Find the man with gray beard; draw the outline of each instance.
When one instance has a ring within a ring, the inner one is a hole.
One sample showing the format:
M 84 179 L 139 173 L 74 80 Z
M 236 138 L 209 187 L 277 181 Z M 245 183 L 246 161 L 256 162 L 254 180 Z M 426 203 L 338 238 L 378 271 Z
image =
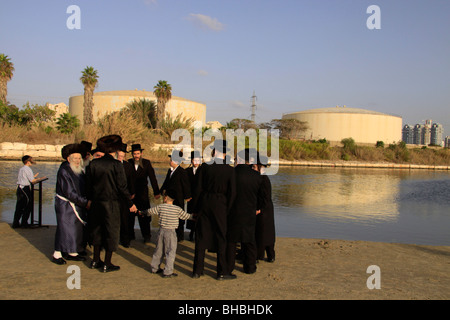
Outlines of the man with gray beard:
M 86 259 L 76 253 L 84 250 L 83 243 L 86 220 L 86 210 L 90 204 L 85 193 L 85 184 L 83 168 L 83 159 L 85 156 L 85 150 L 81 144 L 72 144 L 65 146 L 62 150 L 62 157 L 67 160 L 60 165 L 57 175 L 55 203 L 55 207 L 57 226 L 55 237 L 55 250 L 52 258 L 52 262 L 61 265 L 66 263 L 62 256 L 63 252 L 68 254 L 64 257 L 68 260 L 83 261 Z

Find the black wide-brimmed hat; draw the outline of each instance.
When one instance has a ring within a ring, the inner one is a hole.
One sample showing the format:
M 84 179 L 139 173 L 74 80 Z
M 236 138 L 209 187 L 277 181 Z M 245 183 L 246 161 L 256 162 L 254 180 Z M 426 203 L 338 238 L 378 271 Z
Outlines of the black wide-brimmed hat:
M 182 151 L 180 150 L 173 150 L 171 154 L 168 155 L 172 160 L 173 161 L 177 163 L 180 163 L 186 160 Z
M 80 144 L 85 148 L 86 152 L 91 153 L 92 147 L 92 143 L 83 140 Z
M 227 147 L 227 141 L 222 139 L 215 139 L 212 148 L 213 148 L 213 152 L 216 150 L 221 153 L 225 154 L 228 151 L 230 151 L 230 148 Z
M 122 142 L 122 146 L 120 150 L 121 151 L 125 153 L 128 153 L 127 148 L 127 144 L 123 143 Z
M 145 149 L 142 149 L 140 144 L 132 144 L 131 151 L 131 152 L 138 151 L 142 151 Z
M 240 158 L 251 164 L 255 164 L 257 163 L 258 155 L 258 151 L 254 148 L 247 148 L 238 152 L 237 155 Z
M 97 144 L 97 149 L 105 153 L 111 153 L 119 151 L 122 147 L 122 138 L 118 135 L 108 135 L 98 139 Z
M 202 156 L 200 151 L 195 150 L 191 152 L 191 161 L 196 158 L 198 158 L 202 159 Z
M 81 154 L 82 158 L 85 158 L 87 154 L 86 147 L 81 144 L 75 143 L 73 144 L 69 144 L 64 146 L 61 150 L 61 155 L 63 159 L 67 160 L 67 159 L 70 155 L 74 153 L 78 153 Z

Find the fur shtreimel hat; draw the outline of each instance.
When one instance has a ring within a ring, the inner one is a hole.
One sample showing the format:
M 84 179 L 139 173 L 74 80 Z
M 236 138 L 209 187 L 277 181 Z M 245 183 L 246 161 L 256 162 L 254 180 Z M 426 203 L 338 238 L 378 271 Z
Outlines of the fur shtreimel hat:
M 67 160 L 67 159 L 70 155 L 74 153 L 78 153 L 81 154 L 82 158 L 85 158 L 87 154 L 86 148 L 81 144 L 75 143 L 73 144 L 69 144 L 64 146 L 61 150 L 61 155 L 63 159 Z
M 122 146 L 122 138 L 118 135 L 109 135 L 101 138 L 97 140 L 97 149 L 102 152 L 107 153 L 113 153 L 118 151 L 121 150 Z

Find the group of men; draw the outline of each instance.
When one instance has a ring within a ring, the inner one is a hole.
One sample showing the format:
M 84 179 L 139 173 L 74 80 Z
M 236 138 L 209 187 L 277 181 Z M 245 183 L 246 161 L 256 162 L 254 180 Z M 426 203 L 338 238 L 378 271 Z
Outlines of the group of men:
M 240 256 L 246 273 L 255 273 L 257 260 L 263 259 L 266 252 L 268 262 L 274 261 L 275 230 L 270 180 L 261 173 L 266 165 L 257 152 L 253 157 L 247 148 L 236 156 L 236 166 L 232 167 L 225 161 L 228 149 L 224 140 L 215 140 L 210 164 L 203 164 L 201 155 L 195 152 L 191 153 L 189 168 L 185 169 L 180 165 L 184 159 L 182 151 L 174 151 L 169 157 L 170 168 L 160 189 L 151 162 L 143 157 L 143 150 L 139 144 L 132 144 L 131 149 L 132 158 L 126 161 L 127 146 L 118 135 L 110 135 L 98 139 L 96 149 L 92 150 L 92 144 L 84 141 L 80 144 L 69 144 L 62 149 L 63 162 L 57 173 L 55 208 L 57 220 L 57 230 L 55 236 L 55 249 L 52 259 L 54 263 L 63 264 L 68 260 L 85 260 L 85 248 L 87 244 L 93 245 L 93 257 L 90 268 L 100 268 L 104 272 L 119 270 L 111 261 L 112 253 L 117 250 L 119 243 L 128 248 L 131 240 L 135 238 L 134 231 L 135 217 L 138 216 L 139 226 L 145 242 L 150 241 L 150 217 L 137 214 L 150 208 L 148 180 L 156 200 L 166 191 L 174 195 L 173 204 L 196 216 L 196 221 L 188 220 L 187 227 L 190 231 L 189 240 L 195 239 L 195 252 L 192 277 L 197 278 L 203 275 L 206 250 L 217 253 L 217 279 L 233 279 L 238 243 L 241 247 Z M 184 220 L 180 220 L 177 232 L 178 242 L 184 239 Z M 104 261 L 99 257 L 102 249 L 106 250 Z

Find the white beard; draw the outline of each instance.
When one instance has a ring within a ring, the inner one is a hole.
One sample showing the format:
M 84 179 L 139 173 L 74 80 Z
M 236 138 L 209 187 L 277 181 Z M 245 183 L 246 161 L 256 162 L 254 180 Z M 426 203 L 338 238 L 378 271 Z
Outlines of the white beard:
M 71 170 L 77 175 L 81 175 L 79 174 L 83 173 L 83 165 L 81 164 L 80 166 L 76 166 L 70 163 L 70 166 Z

